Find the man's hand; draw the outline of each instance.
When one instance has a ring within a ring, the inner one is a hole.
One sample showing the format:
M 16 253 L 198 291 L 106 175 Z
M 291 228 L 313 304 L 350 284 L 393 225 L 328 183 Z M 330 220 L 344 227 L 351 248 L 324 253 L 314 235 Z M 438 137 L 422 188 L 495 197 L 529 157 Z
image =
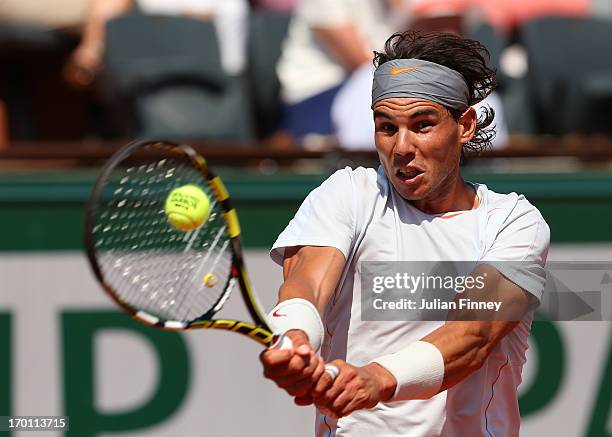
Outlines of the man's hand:
M 273 381 L 280 387 L 286 390 L 290 395 L 298 397 L 306 395 L 314 386 L 324 372 L 324 362 L 322 358 L 314 353 L 306 335 L 302 330 L 291 330 L 284 334 L 292 340 L 293 345 L 292 349 L 268 349 L 261 353 L 260 358 L 264 368 L 264 376 Z
M 340 418 L 360 409 L 367 409 L 372 408 L 381 401 L 387 401 L 393 396 L 396 386 L 396 380 L 388 371 L 378 364 L 373 363 L 360 367 L 355 367 L 341 360 L 334 360 L 328 364 L 336 365 L 340 372 L 334 381 L 328 373 L 324 372 L 308 395 L 296 398 L 296 403 L 300 403 L 302 399 L 310 397 L 323 413 L 332 418 Z

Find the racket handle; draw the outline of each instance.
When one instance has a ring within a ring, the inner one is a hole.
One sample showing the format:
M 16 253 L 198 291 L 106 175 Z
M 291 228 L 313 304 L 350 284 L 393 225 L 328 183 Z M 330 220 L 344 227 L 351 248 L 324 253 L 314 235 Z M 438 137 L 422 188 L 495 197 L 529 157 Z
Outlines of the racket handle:
M 269 349 L 280 349 L 278 350 L 292 349 L 293 345 L 292 341 L 289 337 L 284 335 L 285 334 L 281 334 L 281 335 L 277 337 L 275 341 L 269 347 Z

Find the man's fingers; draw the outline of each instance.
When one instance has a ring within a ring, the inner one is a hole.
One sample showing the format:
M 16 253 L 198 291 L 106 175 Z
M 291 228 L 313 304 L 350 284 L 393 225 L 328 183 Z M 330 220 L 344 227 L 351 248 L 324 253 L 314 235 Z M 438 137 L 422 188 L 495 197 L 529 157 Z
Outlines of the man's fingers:
M 317 371 L 322 364 L 323 360 L 312 352 L 308 356 L 304 357 L 299 355 L 292 356 L 288 362 L 277 366 L 264 366 L 264 374 L 267 378 L 274 379 L 276 383 L 283 382 L 278 386 L 286 386 L 290 384 L 306 378 L 316 381 L 313 377 L 315 371 Z
M 307 395 L 300 396 L 296 396 L 294 400 L 294 403 L 299 406 L 305 406 L 312 405 L 313 401 L 313 399 L 309 396 L 311 395 L 305 394 Z
M 297 375 L 290 376 L 276 380 L 277 384 L 286 390 L 290 395 L 300 397 L 306 395 L 308 395 L 313 386 L 317 383 L 324 371 L 325 367 L 323 359 L 313 353 L 311 353 L 309 366 Z M 307 405 L 311 404 L 312 402 L 311 396 L 308 396 L 309 398 Z
M 292 350 L 283 350 L 277 349 L 271 350 L 270 349 L 263 351 L 260 355 L 260 360 L 265 367 L 273 367 L 287 364 L 290 360 L 294 354 Z
M 289 337 L 283 334 L 283 335 L 276 337 L 274 342 L 268 346 L 269 349 L 292 350 L 293 348 L 293 343 Z
M 303 331 L 295 329 L 285 332 L 284 337 L 291 340 L 291 349 L 282 349 L 274 347 L 263 352 L 259 357 L 264 365 L 264 376 L 272 380 L 280 387 L 287 391 L 290 395 L 295 396 L 295 403 L 299 405 L 309 405 L 313 403 L 313 399 L 309 394 L 315 384 L 319 384 L 321 380 L 328 381 L 320 386 L 320 391 L 326 390 L 332 382 L 331 376 L 325 372 L 325 364 L 322 358 L 315 354 L 309 342 L 308 337 Z
M 290 338 L 293 344 L 293 350 L 298 354 L 302 356 L 308 356 L 312 350 L 308 337 L 302 330 L 294 329 L 286 332 L 285 335 Z
M 301 384 L 304 382 L 309 382 L 312 386 L 313 382 L 310 374 L 305 376 L 300 373 L 296 374 L 285 376 L 279 376 L 274 378 L 274 380 L 279 387 L 286 389 L 294 385 Z
M 317 398 L 313 397 L 315 404 L 320 407 L 326 407 L 333 410 L 331 407 L 332 403 L 341 392 L 342 391 L 342 387 L 334 383 L 333 385 L 320 396 Z
M 299 397 L 301 396 L 308 395 L 309 391 L 313 384 L 312 380 L 308 379 L 305 379 L 285 387 L 283 387 L 291 396 L 295 396 Z
M 303 357 L 296 356 L 291 359 L 292 364 L 295 360 L 295 367 L 290 366 L 284 371 L 279 370 L 275 372 L 275 382 L 281 387 L 286 388 L 291 385 L 300 383 L 303 381 L 309 381 L 313 385 L 319 378 L 324 368 L 324 362 L 320 357 L 312 353 L 308 358 L 308 362 L 303 362 L 306 366 L 302 366 L 296 371 Z
M 327 372 L 323 371 L 321 375 L 318 379 L 316 384 L 311 390 L 310 394 L 312 398 L 316 401 L 323 396 L 324 393 L 333 385 L 334 381 L 331 375 Z
M 316 362 L 316 366 L 312 376 L 313 385 L 317 383 L 323 374 L 325 370 L 325 363 L 323 359 L 319 356 L 314 356 L 318 359 L 314 362 Z
M 317 406 L 317 407 L 321 413 L 325 414 L 324 415 L 333 419 L 338 419 L 339 417 L 336 413 L 329 409 L 325 407 L 323 407 Z
M 277 380 L 288 377 L 293 378 L 299 378 L 303 377 L 302 372 L 307 368 L 308 364 L 301 357 L 297 356 L 293 356 L 289 361 L 289 362 L 275 366 L 264 366 L 264 376 L 272 379 Z
M 310 392 L 310 394 L 315 401 L 323 396 L 323 394 L 333 386 L 335 381 L 338 377 L 342 365 L 340 360 L 334 360 L 329 363 L 325 364 L 323 368 L 323 372 Z
M 337 410 L 334 410 L 338 417 L 344 417 L 350 414 L 356 410 L 362 408 L 364 408 L 359 406 L 359 404 L 351 400 L 348 401 L 343 407 Z
M 338 417 L 342 417 L 344 414 L 343 413 L 346 408 L 350 404 L 354 397 L 354 393 L 349 390 L 343 390 L 332 400 L 330 405 L 328 405 L 329 409 L 335 412 Z
M 336 378 L 332 375 L 336 372 L 324 371 L 324 372 L 315 386 L 310 393 L 314 400 L 316 405 L 324 406 L 331 402 L 338 394 L 342 390 L 344 377 L 342 372 L 343 366 L 343 362 L 340 360 L 335 360 L 327 364 L 338 369 L 339 372 Z

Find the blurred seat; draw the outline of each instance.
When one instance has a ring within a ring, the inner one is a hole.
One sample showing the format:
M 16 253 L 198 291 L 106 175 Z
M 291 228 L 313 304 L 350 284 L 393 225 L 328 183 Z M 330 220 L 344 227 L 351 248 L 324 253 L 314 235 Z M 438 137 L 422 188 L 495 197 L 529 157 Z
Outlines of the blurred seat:
M 585 133 L 604 133 L 612 135 L 612 124 L 609 120 L 609 115 L 612 111 L 612 57 L 609 50 L 612 45 L 612 23 L 606 20 L 593 18 L 548 17 L 527 22 L 521 29 L 520 36 L 527 50 L 529 67 L 529 93 L 536 111 L 540 132 L 560 135 L 574 132 Z
M 490 65 L 496 68 L 499 68 L 501 54 L 508 43 L 507 38 L 489 24 L 483 22 L 472 28 L 470 28 L 465 31 L 466 37 L 477 40 L 486 47 L 490 55 Z
M 529 134 L 536 134 L 534 115 L 529 97 L 527 86 L 528 82 L 525 77 L 517 78 L 511 77 L 505 74 L 501 69 L 500 63 L 502 54 L 509 44 L 509 40 L 507 36 L 502 33 L 491 25 L 486 23 L 480 23 L 474 28 L 468 29 L 466 33 L 468 37 L 480 41 L 488 50 L 490 54 L 490 65 L 497 69 L 497 79 L 498 85 L 497 90 L 500 94 L 504 110 L 505 119 L 510 133 Z
M 0 52 L 3 56 L 7 53 L 16 54 L 20 52 L 28 52 L 27 56 L 37 55 L 55 51 L 56 53 L 59 47 L 64 47 L 66 38 L 65 35 L 58 31 L 48 29 L 38 25 L 23 23 L 0 22 Z
M 184 17 L 149 16 L 134 12 L 109 21 L 107 26 L 105 55 L 104 60 L 106 89 L 122 134 L 133 136 L 161 137 L 178 140 L 190 139 L 231 141 L 245 143 L 252 138 L 251 106 L 243 78 L 226 75 L 222 67 L 219 46 L 213 22 Z
M 248 64 L 247 68 L 251 93 L 253 100 L 255 118 L 260 136 L 266 136 L 273 132 L 277 126 L 281 108 L 280 93 L 280 83 L 276 71 L 276 66 L 281 53 L 282 45 L 288 30 L 291 15 L 266 11 L 256 11 L 251 15 L 248 45 Z

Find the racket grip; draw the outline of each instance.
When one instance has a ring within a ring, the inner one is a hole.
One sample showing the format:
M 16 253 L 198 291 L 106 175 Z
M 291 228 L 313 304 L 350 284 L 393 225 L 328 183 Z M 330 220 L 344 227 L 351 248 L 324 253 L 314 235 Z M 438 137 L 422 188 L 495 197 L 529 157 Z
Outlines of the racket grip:
M 280 349 L 278 350 L 292 349 L 293 345 L 292 340 L 288 337 L 283 334 L 281 334 L 281 335 L 277 337 L 275 341 L 269 346 L 269 349 Z

